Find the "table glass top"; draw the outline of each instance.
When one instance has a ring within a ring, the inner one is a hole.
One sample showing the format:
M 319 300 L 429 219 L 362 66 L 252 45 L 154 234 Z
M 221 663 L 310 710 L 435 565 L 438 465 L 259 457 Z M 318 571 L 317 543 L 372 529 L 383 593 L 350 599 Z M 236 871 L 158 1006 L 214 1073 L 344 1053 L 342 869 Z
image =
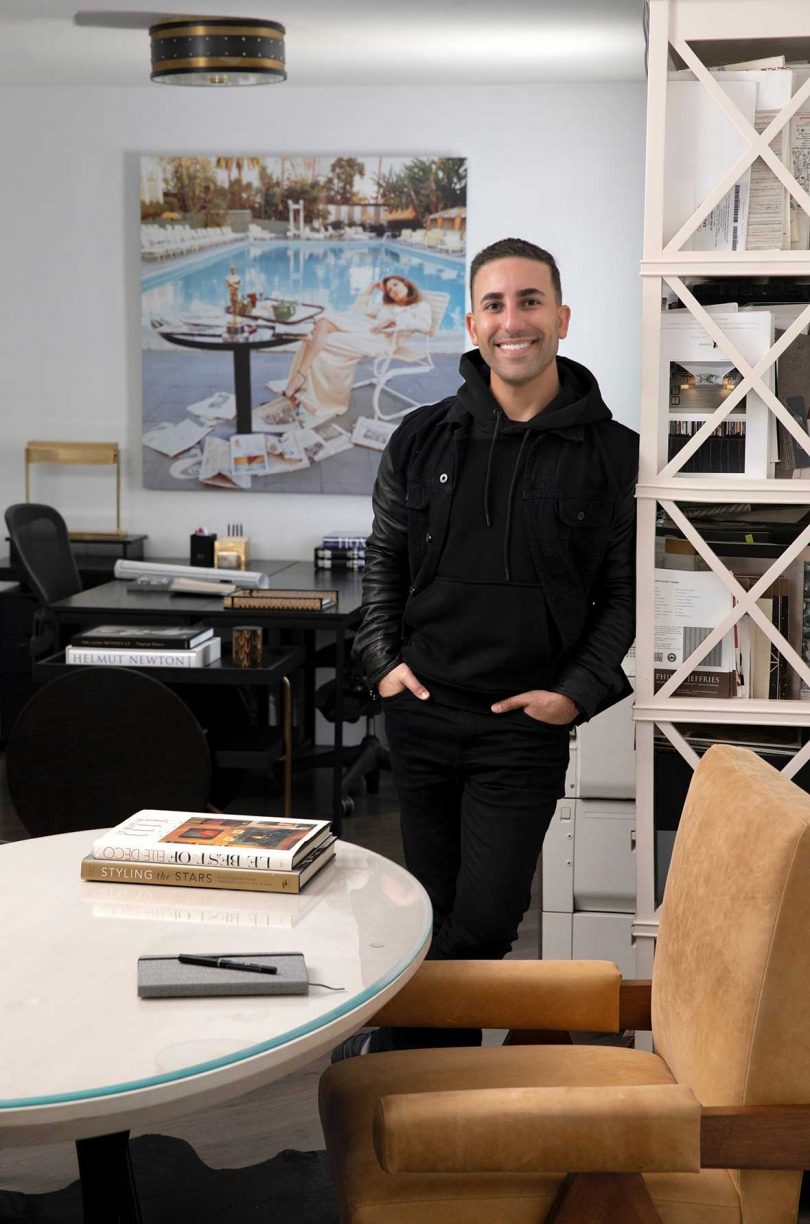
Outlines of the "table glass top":
M 98 1098 L 197 1076 L 301 1040 L 376 997 L 420 958 L 431 935 L 431 910 L 425 891 L 404 869 L 373 853 L 341 841 L 335 859 L 298 896 L 81 881 L 78 867 L 97 833 L 88 831 L 1 845 L 4 887 L 0 893 L 0 956 L 4 968 L 0 1023 L 7 1052 L 0 1078 L 0 1126 L 3 1110 Z M 311 981 L 346 988 L 341 993 L 312 985 L 308 995 L 140 1000 L 137 995 L 137 957 L 143 955 L 272 953 L 303 951 Z

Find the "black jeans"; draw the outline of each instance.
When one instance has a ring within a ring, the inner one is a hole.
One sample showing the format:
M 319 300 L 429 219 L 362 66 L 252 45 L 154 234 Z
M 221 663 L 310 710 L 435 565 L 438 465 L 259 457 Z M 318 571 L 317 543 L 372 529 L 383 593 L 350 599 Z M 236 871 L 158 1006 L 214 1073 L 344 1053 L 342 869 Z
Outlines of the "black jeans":
M 383 701 L 394 783 L 400 803 L 402 835 L 407 868 L 425 887 L 433 907 L 433 936 L 428 959 L 501 959 L 510 949 L 530 901 L 531 884 L 542 844 L 558 798 L 562 797 L 569 754 L 569 728 L 540 723 L 519 710 L 499 715 L 458 710 L 417 699 L 408 690 Z M 404 1029 L 382 1031 L 374 1048 L 480 1044 L 481 1030 Z

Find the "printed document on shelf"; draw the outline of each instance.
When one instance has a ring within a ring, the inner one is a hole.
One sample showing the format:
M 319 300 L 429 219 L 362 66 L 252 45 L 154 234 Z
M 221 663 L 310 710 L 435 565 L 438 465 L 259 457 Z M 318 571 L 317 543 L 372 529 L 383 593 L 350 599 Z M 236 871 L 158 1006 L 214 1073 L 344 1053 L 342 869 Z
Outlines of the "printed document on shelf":
M 654 621 L 654 664 L 676 670 L 733 607 L 733 596 L 718 576 L 711 571 L 655 569 Z M 733 628 L 722 639 L 707 655 L 695 665 L 696 669 L 723 672 L 732 672 L 737 664 Z
M 685 80 L 675 73 L 668 83 L 665 152 L 664 240 L 667 244 L 750 145 L 732 124 L 702 83 L 687 72 Z M 750 167 L 683 244 L 685 250 L 745 250 L 750 178 Z M 745 118 L 754 126 L 758 86 L 753 80 L 729 81 L 724 89 Z
M 792 172 L 798 183 L 806 192 L 810 193 L 810 99 L 800 107 L 791 119 L 790 128 L 790 151 Z M 807 250 L 810 245 L 810 217 L 796 201 L 791 199 L 791 249 Z M 793 71 L 795 92 L 797 91 L 810 75 L 810 67 L 795 67 Z
M 772 170 L 760 158 L 756 158 L 750 167 L 748 210 L 744 249 L 757 251 L 788 249 L 790 244 L 790 196 Z M 756 89 L 754 126 L 758 134 L 763 133 L 775 117 L 788 103 L 794 91 L 794 75 L 792 69 L 781 67 L 768 69 L 730 70 L 715 74 L 725 90 L 729 82 L 752 82 Z M 791 161 L 788 124 L 784 124 L 771 143 L 771 148 L 788 169 Z
M 702 325 L 687 309 L 663 312 L 661 338 L 660 387 L 661 404 L 667 408 L 662 417 L 670 421 L 707 419 L 707 413 L 697 414 L 688 409 L 689 398 L 685 394 L 677 406 L 670 404 L 671 367 L 676 364 L 686 369 L 714 367 L 720 377 L 733 371 L 733 364 L 715 344 Z M 773 415 L 755 390 L 748 390 L 743 401 L 744 416 L 734 410 L 724 419 L 731 422 L 737 419 L 745 422 L 745 476 L 752 478 L 772 477 L 775 459 Z M 751 365 L 755 365 L 773 344 L 773 318 L 768 310 L 717 312 L 710 309 L 709 314 L 720 330 Z M 762 380 L 769 390 L 774 391 L 774 364 L 762 374 Z

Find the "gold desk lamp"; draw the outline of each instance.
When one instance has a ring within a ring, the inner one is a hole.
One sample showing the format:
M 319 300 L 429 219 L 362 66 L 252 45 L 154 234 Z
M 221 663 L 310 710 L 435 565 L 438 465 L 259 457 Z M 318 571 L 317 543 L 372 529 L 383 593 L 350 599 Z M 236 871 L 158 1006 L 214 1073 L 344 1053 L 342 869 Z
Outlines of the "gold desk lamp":
M 119 444 L 112 442 L 84 442 L 28 441 L 25 446 L 25 494 L 26 502 L 30 501 L 30 490 L 29 469 L 32 464 L 41 463 L 72 465 L 114 465 L 116 478 L 116 526 L 114 531 L 68 532 L 72 540 L 119 538 L 125 535 L 120 526 L 120 455 Z

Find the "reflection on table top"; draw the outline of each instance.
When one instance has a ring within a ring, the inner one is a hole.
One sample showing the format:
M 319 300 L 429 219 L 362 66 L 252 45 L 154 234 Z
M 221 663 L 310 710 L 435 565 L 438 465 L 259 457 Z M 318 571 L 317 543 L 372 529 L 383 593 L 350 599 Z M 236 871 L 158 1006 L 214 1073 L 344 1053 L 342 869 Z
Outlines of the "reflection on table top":
M 0 1129 L 50 1127 L 50 1134 L 80 1134 L 83 1120 L 94 1119 L 99 1134 L 99 1118 L 137 1120 L 155 1106 L 203 1094 L 236 1095 L 322 1053 L 366 1018 L 409 977 L 426 951 L 431 929 L 430 904 L 420 885 L 400 867 L 363 848 L 340 842 L 336 859 L 297 896 L 160 886 L 82 882 L 78 867 L 97 833 L 90 831 L 11 843 L 1 846 L 4 885 L 0 898 L 0 946 L 5 986 L 0 1007 L 0 1025 L 10 1057 L 4 1060 L 0 1098 Z M 341 993 L 313 986 L 307 996 L 224 997 L 142 1001 L 136 994 L 137 956 L 184 952 L 232 954 L 303 951 L 311 980 L 345 988 Z
M 303 624 L 326 625 L 357 615 L 362 597 L 362 571 L 345 572 L 314 569 L 312 562 L 274 561 L 255 561 L 250 559 L 249 568 L 270 574 L 272 590 L 336 590 L 338 594 L 337 606 L 316 612 L 267 610 L 225 609 L 221 598 L 161 593 L 132 593 L 128 588 L 129 582 L 115 580 L 89 589 L 54 603 L 52 607 L 61 619 L 77 621 L 84 615 L 103 615 L 119 620 L 130 618 L 134 620 L 153 616 L 228 620 L 232 622 L 236 616 L 246 621 L 288 620 Z M 223 581 L 228 579 L 230 571 L 222 570 Z

